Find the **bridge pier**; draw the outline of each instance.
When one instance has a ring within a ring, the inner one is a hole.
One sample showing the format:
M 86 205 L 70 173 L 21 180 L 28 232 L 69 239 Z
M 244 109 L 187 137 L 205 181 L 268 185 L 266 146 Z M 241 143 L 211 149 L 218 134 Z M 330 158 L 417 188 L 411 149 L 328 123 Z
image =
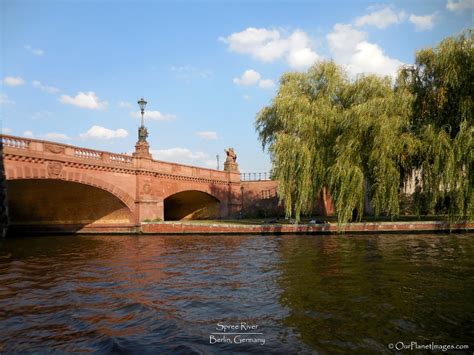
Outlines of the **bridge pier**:
M 144 221 L 164 221 L 164 204 L 163 199 L 154 199 L 152 200 L 137 200 L 135 203 L 135 222 L 138 224 Z

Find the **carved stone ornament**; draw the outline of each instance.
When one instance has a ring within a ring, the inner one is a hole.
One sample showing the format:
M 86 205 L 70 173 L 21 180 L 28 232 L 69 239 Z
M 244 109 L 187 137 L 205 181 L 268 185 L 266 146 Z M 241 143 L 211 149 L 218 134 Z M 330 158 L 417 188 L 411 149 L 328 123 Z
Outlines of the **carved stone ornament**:
M 46 144 L 45 146 L 45 150 L 56 154 L 64 153 L 65 151 L 65 147 L 60 145 L 50 144 Z
M 143 186 L 142 190 L 144 194 L 148 194 L 147 195 L 151 193 L 151 185 L 147 183 L 146 182 Z
M 149 144 L 145 141 L 138 141 L 135 146 L 135 151 L 133 154 L 134 157 L 151 159 L 152 157 L 149 151 Z
M 50 162 L 47 167 L 48 175 L 51 177 L 59 177 L 61 174 L 63 165 L 61 163 L 57 162 Z

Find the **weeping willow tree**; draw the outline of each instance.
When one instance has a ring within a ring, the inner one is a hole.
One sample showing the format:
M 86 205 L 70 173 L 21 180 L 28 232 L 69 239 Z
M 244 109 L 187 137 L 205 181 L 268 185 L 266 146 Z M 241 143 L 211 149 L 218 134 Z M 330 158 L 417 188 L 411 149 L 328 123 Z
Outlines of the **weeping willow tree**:
M 473 103 L 474 61 L 473 30 L 468 30 L 457 37 L 445 39 L 436 47 L 417 51 L 415 66 L 401 69 L 398 85 L 407 89 L 414 95 L 411 123 L 413 132 L 421 143 L 418 152 L 412 158 L 412 168 L 417 172 L 416 189 L 416 205 L 432 212 L 436 205 L 445 209 L 451 220 L 462 217 L 472 218 L 474 213 L 474 203 L 473 198 L 474 178 L 472 163 L 474 159 L 473 120 Z
M 393 90 L 390 79 L 373 76 L 363 76 L 354 81 L 350 80 L 341 68 L 332 62 L 320 62 L 304 73 L 287 73 L 281 78 L 279 90 L 272 103 L 258 114 L 256 125 L 264 148 L 268 147 L 272 160 L 274 177 L 279 180 L 279 193 L 284 203 L 287 216 L 295 215 L 298 221 L 301 214 L 310 212 L 319 191 L 327 189 L 334 202 L 338 222 L 342 225 L 351 219 L 355 210 L 360 220 L 364 209 L 364 199 L 367 187 L 376 213 L 386 212 L 393 215 L 398 213 L 398 193 L 401 178 L 400 165 L 404 164 L 403 156 L 411 156 L 416 144 L 409 131 L 411 103 L 411 93 L 405 85 Z

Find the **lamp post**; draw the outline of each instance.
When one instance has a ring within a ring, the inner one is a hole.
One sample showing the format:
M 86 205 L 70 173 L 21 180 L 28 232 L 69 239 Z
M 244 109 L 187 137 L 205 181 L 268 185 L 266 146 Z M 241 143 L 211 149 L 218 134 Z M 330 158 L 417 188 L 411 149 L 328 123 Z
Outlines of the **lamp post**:
M 146 142 L 146 138 L 148 137 L 148 130 L 145 128 L 144 123 L 144 118 L 145 108 L 148 102 L 143 99 L 145 98 L 141 98 L 141 99 L 137 101 L 141 111 L 141 125 L 138 130 L 138 138 L 139 142 Z
M 146 104 L 147 106 L 147 101 L 144 100 L 144 97 L 137 101 L 137 102 L 140 108 L 141 112 L 141 127 L 145 126 L 144 125 L 144 115 Z
M 147 104 L 147 100 L 146 102 L 143 97 L 137 101 L 141 111 L 141 125 L 138 129 L 138 140 L 135 146 L 135 151 L 132 155 L 138 158 L 142 158 L 151 159 L 152 157 L 149 151 L 149 145 L 147 141 L 148 134 L 148 130 L 144 125 L 144 118 L 145 108 Z
M 216 155 L 217 165 L 217 170 L 219 170 L 219 154 Z

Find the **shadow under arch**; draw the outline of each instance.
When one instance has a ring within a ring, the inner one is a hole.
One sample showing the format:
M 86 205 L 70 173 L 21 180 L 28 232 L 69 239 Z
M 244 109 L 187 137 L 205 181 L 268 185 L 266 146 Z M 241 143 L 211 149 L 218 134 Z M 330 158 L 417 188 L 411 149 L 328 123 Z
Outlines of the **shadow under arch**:
M 87 225 L 123 225 L 133 223 L 133 212 L 126 203 L 113 193 L 102 188 L 87 184 L 59 179 L 13 179 L 7 181 L 9 216 L 10 214 L 10 226 L 15 231 L 34 231 L 39 230 L 76 231 Z
M 185 220 L 208 219 L 215 219 L 219 218 L 220 205 L 221 201 L 209 193 L 197 190 L 185 190 L 173 194 L 164 199 L 164 217 L 165 221 L 172 220 Z

